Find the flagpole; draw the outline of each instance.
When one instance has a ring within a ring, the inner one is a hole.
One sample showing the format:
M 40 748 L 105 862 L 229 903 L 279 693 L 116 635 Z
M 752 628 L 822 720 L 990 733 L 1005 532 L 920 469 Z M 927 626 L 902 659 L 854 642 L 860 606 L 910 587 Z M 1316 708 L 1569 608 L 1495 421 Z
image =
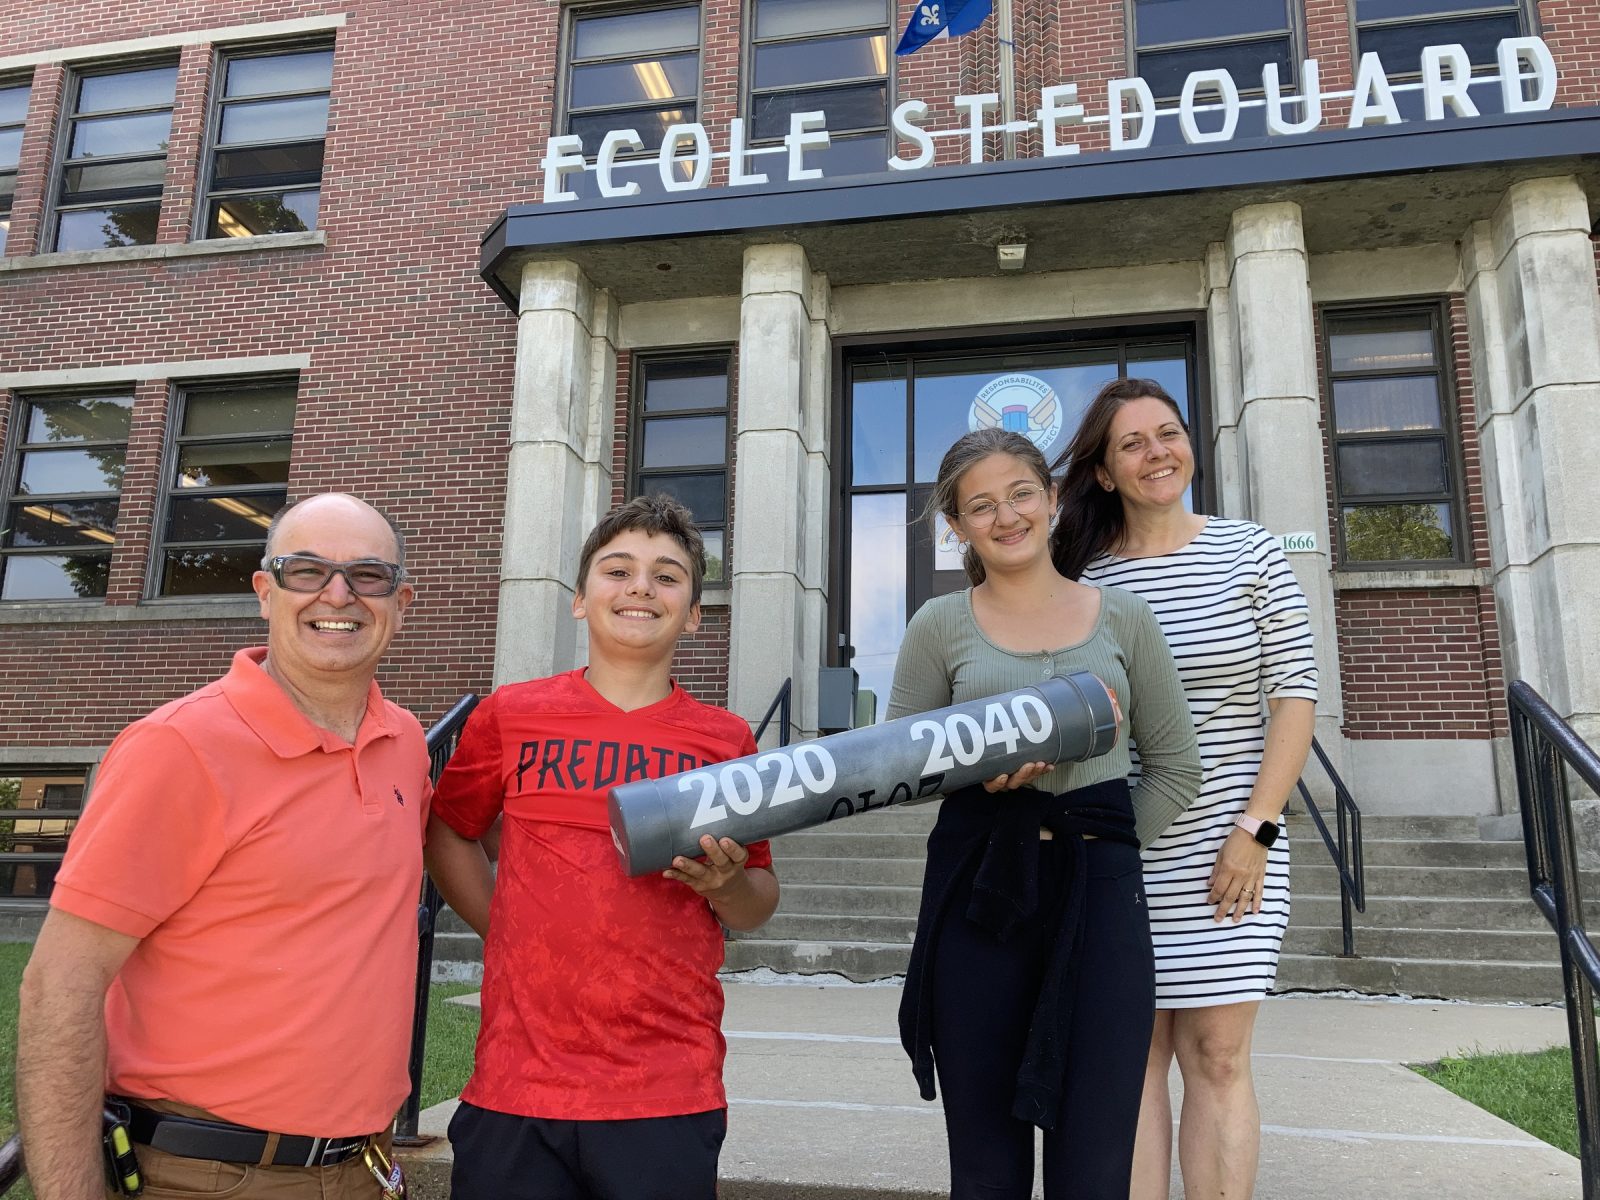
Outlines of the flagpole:
M 997 31 L 1001 49 L 999 86 L 1002 121 L 1009 126 L 1016 118 L 1015 67 L 1011 0 L 996 0 L 997 16 Z M 1017 158 L 1016 133 L 1007 128 L 1003 134 L 1004 158 L 1010 160 Z

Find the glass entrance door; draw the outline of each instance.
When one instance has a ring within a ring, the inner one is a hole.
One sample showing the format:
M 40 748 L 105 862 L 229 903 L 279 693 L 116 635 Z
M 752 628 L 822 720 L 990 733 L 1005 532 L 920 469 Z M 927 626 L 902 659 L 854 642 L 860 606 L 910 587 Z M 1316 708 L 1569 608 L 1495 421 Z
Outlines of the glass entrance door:
M 1194 354 L 1192 338 L 1168 335 L 1019 350 L 887 355 L 879 352 L 849 356 L 845 364 L 845 425 L 850 430 L 849 481 L 845 494 L 844 551 L 848 580 L 839 628 L 862 687 L 876 693 L 878 719 L 882 720 L 901 639 L 908 619 L 926 599 L 965 587 L 966 579 L 951 531 L 941 518 L 932 526 L 922 518 L 944 454 L 964 432 L 989 425 L 1015 430 L 1034 440 L 1050 463 L 1071 441 L 1090 399 L 1105 382 L 1122 374 L 1157 379 L 1190 415 Z

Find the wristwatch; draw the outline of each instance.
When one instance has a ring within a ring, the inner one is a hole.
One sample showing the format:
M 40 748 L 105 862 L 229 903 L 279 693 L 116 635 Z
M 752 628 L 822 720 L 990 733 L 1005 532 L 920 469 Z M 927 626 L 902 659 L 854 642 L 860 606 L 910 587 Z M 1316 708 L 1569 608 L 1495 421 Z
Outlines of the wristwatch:
M 1270 848 L 1278 838 L 1280 831 L 1279 825 L 1273 822 L 1240 814 L 1233 824 L 1251 834 L 1257 843 Z

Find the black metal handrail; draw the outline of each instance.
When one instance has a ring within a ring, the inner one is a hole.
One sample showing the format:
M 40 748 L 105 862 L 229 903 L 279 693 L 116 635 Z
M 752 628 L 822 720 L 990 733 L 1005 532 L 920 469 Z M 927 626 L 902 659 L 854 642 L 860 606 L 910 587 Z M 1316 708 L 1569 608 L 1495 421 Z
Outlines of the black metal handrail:
M 1343 957 L 1354 957 L 1352 905 L 1356 911 L 1365 912 L 1364 860 L 1361 812 L 1318 741 L 1313 737 L 1312 749 L 1334 787 L 1337 834 L 1330 834 L 1327 824 L 1303 779 L 1297 780 L 1297 788 L 1332 860 L 1340 881 L 1340 897 Z
M 780 716 L 779 746 L 787 746 L 790 742 L 792 693 L 792 676 L 784 680 L 756 730 L 754 737 L 758 744 L 776 713 Z
M 0 1148 L 0 1195 L 4 1195 L 21 1179 L 24 1169 L 20 1135 L 14 1133 Z
M 395 1143 L 401 1145 L 417 1145 L 429 1140 L 417 1136 L 436 923 L 443 899 L 431 878 L 424 874 L 418 917 L 419 939 L 412 1035 L 409 1062 L 411 1090 L 397 1117 Z M 436 782 L 454 751 L 467 719 L 479 702 L 478 696 L 469 693 L 463 696 L 427 733 L 426 740 L 430 758 L 430 778 Z
M 1558 935 L 1573 1069 L 1584 1200 L 1600 1197 L 1600 1063 L 1597 1059 L 1594 995 L 1600 984 L 1600 961 L 1585 929 L 1568 785 L 1569 772 L 1600 795 L 1600 758 L 1527 682 L 1518 680 L 1508 686 L 1512 738 L 1531 897 Z

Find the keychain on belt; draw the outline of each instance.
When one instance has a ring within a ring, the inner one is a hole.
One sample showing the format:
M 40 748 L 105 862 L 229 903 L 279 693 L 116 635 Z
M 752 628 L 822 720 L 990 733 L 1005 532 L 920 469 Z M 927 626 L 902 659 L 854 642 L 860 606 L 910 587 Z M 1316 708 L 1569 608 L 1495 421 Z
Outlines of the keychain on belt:
M 370 1141 L 362 1155 L 363 1161 L 380 1186 L 384 1200 L 404 1200 L 406 1193 L 404 1175 L 400 1164 L 387 1156 L 376 1141 Z
M 102 1139 L 111 1186 L 122 1196 L 136 1197 L 142 1194 L 144 1185 L 128 1130 L 128 1114 L 125 1106 L 108 1102 L 102 1109 Z

